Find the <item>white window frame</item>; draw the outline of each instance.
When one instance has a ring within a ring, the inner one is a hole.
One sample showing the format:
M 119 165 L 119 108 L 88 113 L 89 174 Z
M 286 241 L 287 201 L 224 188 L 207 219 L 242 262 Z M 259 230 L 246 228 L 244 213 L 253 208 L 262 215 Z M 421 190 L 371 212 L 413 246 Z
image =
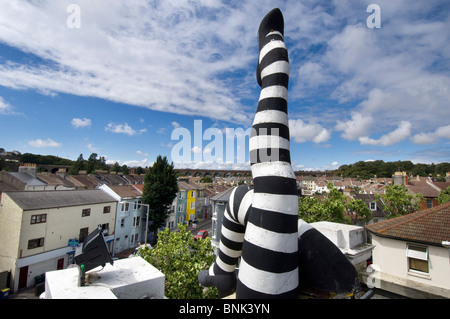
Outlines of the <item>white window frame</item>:
M 407 243 L 406 255 L 408 260 L 407 259 L 408 272 L 414 273 L 421 274 L 429 275 L 429 251 L 427 246 L 425 246 L 418 244 L 413 244 Z M 428 271 L 426 272 L 415 269 L 410 268 L 410 258 L 415 259 L 426 261 L 428 264 Z M 418 249 L 413 249 L 415 248 L 420 248 Z
M 121 212 L 129 211 L 129 206 L 130 206 L 128 202 L 121 204 Z

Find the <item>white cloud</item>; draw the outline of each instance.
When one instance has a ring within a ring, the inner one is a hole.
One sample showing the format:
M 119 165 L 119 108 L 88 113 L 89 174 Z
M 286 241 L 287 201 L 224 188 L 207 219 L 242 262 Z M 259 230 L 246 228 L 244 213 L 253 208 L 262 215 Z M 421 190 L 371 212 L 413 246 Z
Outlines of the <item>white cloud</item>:
M 296 143 L 302 143 L 308 141 L 312 141 L 315 143 L 319 143 L 326 142 L 330 137 L 330 132 L 319 124 L 316 123 L 312 124 L 308 124 L 304 122 L 304 121 L 300 119 L 294 120 L 289 120 L 289 126 L 291 138 L 293 138 Z
M 65 23 L 69 15 L 66 11 L 68 3 L 48 1 L 16 3 L 12 2 L 3 3 L 0 13 L 0 41 L 41 58 L 44 63 L 32 65 L 9 61 L 0 65 L 0 85 L 15 89 L 32 89 L 49 94 L 62 93 L 98 97 L 104 99 L 171 113 L 207 116 L 211 118 L 241 123 L 248 123 L 250 116 L 234 91 L 249 92 L 250 88 L 242 89 L 241 83 L 218 77 L 225 72 L 246 69 L 255 59 L 257 54 L 254 50 L 256 43 L 254 26 L 258 24 L 263 13 L 248 15 L 252 7 L 251 3 L 234 7 L 214 1 L 207 1 L 199 3 L 163 2 L 146 4 L 134 1 L 118 3 L 102 0 L 93 3 L 81 0 L 77 2 L 81 10 L 81 28 L 68 28 Z M 17 25 L 18 19 L 25 22 Z
M 377 140 L 366 137 L 360 137 L 359 140 L 362 145 L 378 145 L 387 146 L 395 144 L 401 141 L 410 136 L 411 127 L 411 123 L 407 121 L 402 121 L 399 125 L 397 129 L 389 133 L 382 136 Z
M 196 146 L 194 146 L 191 150 L 194 154 L 198 154 L 202 153 L 202 149 L 200 147 Z
M 71 121 L 71 125 L 76 128 L 86 127 L 90 127 L 92 123 L 93 122 L 89 119 L 85 118 L 82 119 L 78 118 L 73 118 Z
M 118 160 L 106 159 L 106 164 L 111 165 L 112 165 L 117 162 L 120 166 L 127 165 L 125 166 L 132 167 L 150 167 L 152 166 L 154 162 L 150 161 L 146 158 L 145 159 L 138 161 L 140 160 Z
M 53 140 L 49 138 L 45 140 L 39 139 L 29 141 L 28 144 L 29 145 L 33 147 L 39 148 L 52 147 L 60 147 L 62 144 Z
M 65 24 L 68 14 L 66 1 L 5 1 L 0 12 L 0 41 L 29 54 L 37 63 L 32 65 L 22 60 L 10 61 L 0 64 L 0 85 L 15 90 L 33 90 L 50 95 L 65 93 L 99 98 L 166 112 L 192 116 L 206 116 L 216 120 L 248 124 L 254 113 L 245 105 L 258 91 L 254 75 L 257 56 L 256 30 L 268 7 L 265 2 L 253 0 L 237 2 L 232 5 L 217 1 L 200 1 L 120 2 L 79 0 L 82 24 L 80 29 L 70 29 Z M 375 135 L 382 136 L 402 121 L 411 122 L 410 135 L 416 144 L 431 143 L 442 137 L 435 135 L 436 127 L 445 127 L 450 117 L 450 79 L 449 75 L 450 47 L 447 11 L 437 13 L 438 6 L 419 1 L 414 3 L 404 0 L 382 2 L 382 29 L 366 28 L 366 5 L 347 0 L 327 2 L 305 1 L 287 1 L 279 3 L 285 19 L 285 30 L 291 64 L 290 93 L 290 114 L 300 114 L 305 105 L 297 102 L 300 96 L 313 106 L 313 116 L 305 118 L 297 133 L 294 128 L 294 142 L 309 141 L 320 143 L 329 139 L 331 130 L 324 128 L 324 118 L 342 134 L 342 138 L 353 141 L 362 138 L 364 143 L 382 145 L 389 142 L 369 138 Z M 337 105 L 323 107 L 315 104 L 319 96 Z M 121 133 L 128 134 L 134 132 L 124 127 Z M 339 119 L 330 115 L 327 110 L 340 115 Z M 11 109 L 0 104 L 0 112 Z
M 148 156 L 149 155 L 146 151 L 145 153 L 139 150 L 135 152 L 137 153 L 136 154 L 140 156 Z
M 162 127 L 164 128 L 160 128 L 157 130 L 157 134 L 164 134 L 166 132 L 166 128 Z
M 4 114 L 5 115 L 10 114 L 14 114 L 13 109 L 14 108 L 1 97 L 0 98 L 0 114 Z
M 180 124 L 175 121 L 171 122 L 171 123 L 174 128 L 176 128 L 180 127 Z
M 415 135 L 411 138 L 414 143 L 417 144 L 432 144 L 437 143 L 439 139 L 443 138 L 450 139 L 450 125 L 446 125 L 448 126 L 443 126 L 436 129 L 436 131 L 429 133 L 419 133 Z
M 389 144 L 386 140 L 378 141 L 369 138 L 372 134 L 385 135 L 390 134 L 387 130 L 406 120 L 411 123 L 410 132 L 415 142 L 428 144 L 436 140 L 434 133 L 420 133 L 432 132 L 438 127 L 446 126 L 450 117 L 450 109 L 447 104 L 450 99 L 450 77 L 448 72 L 442 72 L 449 69 L 450 42 L 445 40 L 450 36 L 448 25 L 449 14 L 436 15 L 436 7 L 420 3 L 412 4 L 406 0 L 382 3 L 382 20 L 390 22 L 382 25 L 381 29 L 368 29 L 365 24 L 364 8 L 349 1 L 333 1 L 333 18 L 327 21 L 324 15 L 317 22 L 317 40 L 304 41 L 295 45 L 307 50 L 308 46 L 314 45 L 320 49 L 298 63 L 291 63 L 291 68 L 295 68 L 299 72 L 290 74 L 300 76 L 297 81 L 293 75 L 295 92 L 300 92 L 299 97 L 313 99 L 318 96 L 326 96 L 340 103 L 336 108 L 342 110 L 341 118 L 336 121 L 335 129 L 342 132 L 342 138 L 349 140 L 357 140 L 361 138 L 365 143 L 378 145 Z M 316 119 L 326 115 L 326 109 L 320 111 L 316 106 L 315 111 Z M 306 10 L 307 19 L 320 16 L 313 11 Z
M 335 129 L 339 131 L 343 131 L 341 136 L 345 139 L 350 140 L 355 140 L 362 136 L 366 136 L 373 123 L 373 118 L 369 115 L 358 113 L 354 113 L 351 115 L 352 119 L 347 121 L 342 121 L 338 120 Z
M 93 143 L 89 143 L 87 146 L 90 151 L 92 152 L 96 152 L 97 150 L 97 149 L 94 145 Z
M 250 171 L 251 170 L 251 166 L 249 162 L 244 163 L 240 163 L 222 162 L 218 161 L 220 162 L 201 162 L 193 163 L 195 162 L 189 163 L 174 163 L 174 167 L 178 169 L 201 169 L 222 170 L 246 170 Z
M 109 123 L 105 128 L 106 131 L 109 131 L 115 133 L 121 134 L 125 134 L 131 136 L 143 133 L 147 131 L 146 129 L 142 129 L 138 131 L 134 130 L 131 126 L 130 127 L 127 123 L 123 124 Z

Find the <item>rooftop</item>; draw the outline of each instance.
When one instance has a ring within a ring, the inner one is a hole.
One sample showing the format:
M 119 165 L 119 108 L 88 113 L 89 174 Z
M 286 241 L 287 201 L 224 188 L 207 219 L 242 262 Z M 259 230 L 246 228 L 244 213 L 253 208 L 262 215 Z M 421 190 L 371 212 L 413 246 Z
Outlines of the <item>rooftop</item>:
M 55 208 L 61 207 L 76 206 L 95 204 L 110 202 L 115 202 L 115 199 L 101 190 L 64 190 L 60 191 L 56 190 L 50 191 L 17 191 L 5 192 L 4 194 L 8 195 L 16 204 L 24 210 L 33 210 Z
M 132 185 L 109 185 L 108 187 L 112 190 L 118 195 L 122 198 L 140 198 L 142 197 L 142 193 L 136 188 Z
M 212 201 L 217 201 L 228 202 L 232 191 L 234 190 L 234 186 L 233 188 L 230 188 L 218 194 L 211 198 Z
M 432 245 L 441 246 L 442 241 L 450 241 L 450 202 L 425 210 L 399 217 L 382 221 L 377 223 L 367 225 L 365 229 L 381 237 L 387 237 L 424 243 Z
M 438 197 L 440 192 L 434 187 L 429 184 L 428 184 L 426 180 L 410 180 L 407 186 L 408 190 L 409 190 L 417 194 L 417 193 L 421 194 L 425 197 L 429 197 L 434 198 Z

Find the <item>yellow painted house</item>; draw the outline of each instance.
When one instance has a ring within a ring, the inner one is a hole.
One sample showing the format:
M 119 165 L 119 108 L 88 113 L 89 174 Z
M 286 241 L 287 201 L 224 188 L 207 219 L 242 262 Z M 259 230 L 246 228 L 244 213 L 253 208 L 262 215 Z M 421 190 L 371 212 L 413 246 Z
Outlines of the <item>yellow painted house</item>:
M 187 221 L 192 221 L 198 218 L 203 218 L 205 209 L 206 201 L 205 203 L 204 189 L 202 186 L 195 184 L 189 182 L 189 179 L 183 178 L 178 181 L 178 187 L 179 191 L 177 195 L 177 221 L 185 211 L 185 218 L 181 219 Z
M 187 199 L 186 216 L 186 220 L 194 220 L 195 218 L 196 197 L 196 190 L 188 190 L 187 195 Z

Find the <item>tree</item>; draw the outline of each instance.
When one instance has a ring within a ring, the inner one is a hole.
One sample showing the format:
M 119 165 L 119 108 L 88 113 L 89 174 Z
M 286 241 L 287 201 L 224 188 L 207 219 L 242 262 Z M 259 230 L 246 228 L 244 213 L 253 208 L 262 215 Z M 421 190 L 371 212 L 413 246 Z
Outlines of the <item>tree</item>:
M 83 158 L 83 154 L 80 154 L 76 161 L 75 161 L 69 169 L 68 173 L 72 175 L 74 175 L 78 174 L 79 171 L 84 169 L 84 164 L 85 160 Z
M 96 168 L 97 157 L 97 153 L 92 153 L 89 157 L 87 161 L 86 168 L 88 174 L 90 174 L 94 172 Z
M 352 200 L 348 202 L 347 201 L 346 208 L 347 212 L 355 215 L 355 219 L 361 221 L 365 223 L 367 223 L 371 220 L 373 215 L 369 208 L 368 207 L 362 200 L 358 199 L 359 200 Z
M 120 170 L 120 166 L 118 162 L 115 162 L 113 165 L 112 170 L 116 173 L 118 173 Z
M 200 183 L 212 183 L 213 181 L 211 177 L 210 176 L 206 176 L 204 178 L 203 176 L 200 180 L 199 179 Z
M 386 217 L 387 219 L 402 216 L 414 212 L 418 211 L 420 207 L 420 203 L 425 198 L 420 194 L 407 194 L 407 188 L 403 185 L 390 185 L 386 186 L 385 195 L 376 195 L 377 198 L 381 198 L 384 203 L 384 212 L 387 213 Z
M 202 269 L 206 269 L 214 262 L 216 257 L 213 253 L 213 249 L 209 237 L 196 241 L 186 225 L 179 224 L 177 232 L 172 232 L 167 228 L 160 232 L 158 242 L 153 248 L 145 247 L 138 250 L 137 255 L 141 257 L 162 272 L 165 276 L 165 296 L 170 299 L 195 299 L 218 298 L 218 293 L 215 287 L 204 288 L 199 285 L 198 278 L 198 274 Z
M 128 166 L 124 164 L 123 166 L 122 164 L 121 170 L 123 174 L 127 175 L 129 174 L 129 170 Z
M 299 198 L 299 217 L 309 223 L 321 221 L 327 221 L 341 223 L 351 224 L 352 220 L 349 216 L 350 214 L 355 216 L 355 220 L 362 220 L 367 222 L 372 218 L 372 214 L 365 203 L 360 200 L 350 200 L 340 191 L 329 182 L 327 186 L 330 191 L 328 194 L 324 194 L 324 199 L 320 201 L 317 197 L 311 197 Z
M 168 216 L 168 207 L 172 202 L 178 192 L 178 188 L 176 174 L 174 170 L 173 163 L 169 164 L 166 157 L 162 157 L 159 155 L 156 161 L 147 173 L 144 179 L 143 197 L 143 202 L 150 205 L 149 219 L 153 222 L 148 228 L 156 234 L 157 230 L 163 225 Z
M 449 185 L 446 189 L 441 191 L 438 197 L 438 200 L 439 204 L 443 204 L 449 202 L 450 200 L 450 187 Z

